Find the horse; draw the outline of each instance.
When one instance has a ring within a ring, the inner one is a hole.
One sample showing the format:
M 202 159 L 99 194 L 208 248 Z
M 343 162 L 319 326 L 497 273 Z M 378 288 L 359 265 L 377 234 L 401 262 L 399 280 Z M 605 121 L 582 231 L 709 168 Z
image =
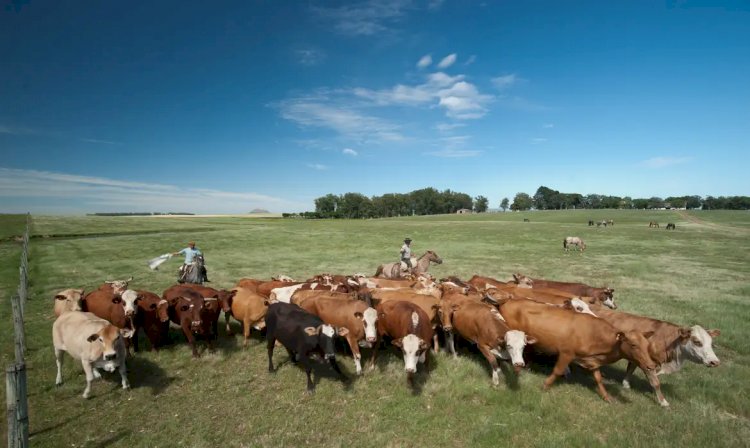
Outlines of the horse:
M 573 237 L 569 236 L 564 239 L 563 243 L 563 247 L 566 252 L 568 252 L 571 245 L 575 245 L 581 253 L 585 250 L 586 246 L 584 242 L 581 238 L 577 237 Z
M 649 226 L 649 228 L 655 227 L 658 228 L 660 227 L 658 223 L 655 221 L 650 221 Z
M 442 259 L 433 250 L 427 250 L 420 258 L 411 257 L 411 263 L 413 267 L 411 274 L 407 269 L 405 263 L 399 262 L 386 263 L 379 265 L 374 276 L 389 279 L 397 279 L 404 278 L 409 274 L 419 275 L 427 272 L 431 263 L 442 264 Z
M 588 222 L 588 226 L 594 226 L 594 222 L 593 220 L 589 220 Z
M 603 221 L 599 221 L 596 223 L 597 227 L 601 227 L 599 226 L 604 225 L 605 229 L 607 227 L 608 223 L 606 220 L 601 220 Z
M 668 223 L 666 227 L 667 230 L 675 230 L 676 228 L 675 224 L 673 223 Z
M 180 270 L 180 275 L 178 279 L 178 283 L 184 283 L 203 284 L 206 277 L 206 270 L 204 264 L 204 257 L 201 255 L 196 255 L 194 258 L 192 263 L 184 266 L 184 270 Z
M 613 226 L 614 225 L 614 221 L 612 219 L 608 219 L 610 220 L 607 220 L 607 224 L 610 226 Z

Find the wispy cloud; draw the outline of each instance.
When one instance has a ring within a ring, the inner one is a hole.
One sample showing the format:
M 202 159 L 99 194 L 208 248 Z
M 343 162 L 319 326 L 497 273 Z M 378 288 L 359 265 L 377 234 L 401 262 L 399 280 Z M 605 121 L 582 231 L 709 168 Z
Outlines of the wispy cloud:
M 434 126 L 434 128 L 439 131 L 443 133 L 451 131 L 455 129 L 460 128 L 466 126 L 466 124 L 464 123 L 439 123 Z
M 114 141 L 97 139 L 87 138 L 82 138 L 79 140 L 84 142 L 91 143 L 100 144 L 113 145 L 120 145 L 123 143 Z
M 457 58 L 457 54 L 453 53 L 443 58 L 438 65 L 438 68 L 443 69 L 447 68 L 454 64 L 455 63 Z
M 326 170 L 329 168 L 325 165 L 315 163 L 317 164 L 308 164 L 307 166 L 312 169 L 321 171 Z
M 314 48 L 305 48 L 303 49 L 299 49 L 294 52 L 297 62 L 302 65 L 309 66 L 313 66 L 318 65 L 323 62 L 326 56 L 325 52 L 321 50 Z
M 462 158 L 475 157 L 481 154 L 483 151 L 476 150 L 454 149 L 446 148 L 438 151 L 428 152 L 424 154 L 437 157 L 448 158 Z
M 312 10 L 323 19 L 334 23 L 334 27 L 339 33 L 354 36 L 370 36 L 389 31 L 391 26 L 405 15 L 407 11 L 413 8 L 413 0 L 370 0 L 362 2 L 335 7 L 313 7 Z
M 421 57 L 417 63 L 417 67 L 421 69 L 427 67 L 432 63 L 432 59 L 431 55 L 428 54 Z
M 476 61 L 477 58 L 476 55 L 472 55 L 464 62 L 463 66 L 468 66 L 472 64 Z
M 31 135 L 39 133 L 39 131 L 27 127 L 6 125 L 0 125 L 0 134 L 21 135 Z
M 640 165 L 647 168 L 654 169 L 662 168 L 686 163 L 692 161 L 693 157 L 654 157 L 640 162 Z
M 514 74 L 505 75 L 493 78 L 491 80 L 494 86 L 499 90 L 504 90 L 509 88 L 518 83 L 521 80 Z
M 341 151 L 344 155 L 357 156 L 358 154 L 358 152 L 353 149 L 349 148 L 345 148 Z
M 185 188 L 172 185 L 75 175 L 55 172 L 4 168 L 0 167 L 0 212 L 16 211 L 11 204 L 16 204 L 22 200 L 27 201 L 32 198 L 36 210 L 73 213 L 123 211 L 184 211 L 198 213 L 245 213 L 255 208 L 262 208 L 278 212 L 310 209 L 310 205 L 281 198 L 249 192 L 235 192 L 210 189 Z
M 552 123 L 546 123 L 545 125 L 544 123 L 542 127 L 546 129 L 554 128 L 555 125 Z

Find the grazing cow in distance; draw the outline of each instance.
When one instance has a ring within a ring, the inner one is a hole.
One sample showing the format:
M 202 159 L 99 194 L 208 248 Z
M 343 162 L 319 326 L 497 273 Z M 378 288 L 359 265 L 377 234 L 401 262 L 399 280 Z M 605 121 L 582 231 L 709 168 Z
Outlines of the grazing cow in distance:
M 126 358 L 126 352 L 123 337 L 132 337 L 132 330 L 118 328 L 107 321 L 87 312 L 69 312 L 61 315 L 53 324 L 52 332 L 57 368 L 56 386 L 63 384 L 62 373 L 63 352 L 67 352 L 72 357 L 81 361 L 86 377 L 86 387 L 83 393 L 83 398 L 89 398 L 92 380 L 102 377 L 97 369 L 101 368 L 109 372 L 113 372 L 118 368 L 121 378 L 122 389 L 128 389 L 130 385 L 127 377 Z
M 142 328 L 151 345 L 151 350 L 158 350 L 167 337 L 169 323 L 168 302 L 152 292 L 141 290 L 136 291 L 141 298 L 137 303 L 138 309 L 135 319 L 135 326 L 133 338 L 134 350 L 139 352 L 138 337 L 138 330 Z
M 683 361 L 687 360 L 710 367 L 716 367 L 720 365 L 720 361 L 714 352 L 712 346 L 713 338 L 720 336 L 720 331 L 715 329 L 707 330 L 698 325 L 691 327 L 684 327 L 668 322 L 628 313 L 612 311 L 599 306 L 596 311 L 600 318 L 606 321 L 620 331 L 638 331 L 643 333 L 650 332 L 655 333 L 649 339 L 649 352 L 652 359 L 660 365 L 655 374 L 660 375 L 680 371 Z M 660 405 L 665 407 L 669 406 L 660 389 L 660 383 L 649 378 Z M 630 388 L 629 379 L 636 367 L 635 363 L 629 361 L 622 387 Z M 644 371 L 648 377 L 649 373 Z
M 673 223 L 668 223 L 666 227 L 667 230 L 675 230 L 676 228 L 675 224 Z
M 570 363 L 574 362 L 592 372 L 599 394 L 605 401 L 610 402 L 610 398 L 604 387 L 599 369 L 603 365 L 609 364 L 623 358 L 636 362 L 648 375 L 650 381 L 656 380 L 655 370 L 657 365 L 649 354 L 649 343 L 647 338 L 654 334 L 635 331 L 621 332 L 602 319 L 579 313 L 573 313 L 569 311 L 526 300 L 504 300 L 499 305 L 499 310 L 509 328 L 523 331 L 531 338 L 536 340 L 535 347 L 543 352 L 559 355 L 553 370 L 544 382 L 544 390 L 548 389 L 556 379 L 564 374 Z
M 570 247 L 574 245 L 581 253 L 585 250 L 586 246 L 584 242 L 580 237 L 575 237 L 569 236 L 564 239 L 563 244 L 564 249 L 567 253 L 569 251 Z
M 57 293 L 55 296 L 54 311 L 55 316 L 58 317 L 65 312 L 72 311 L 81 311 L 82 299 L 84 295 L 84 289 L 67 289 Z
M 593 220 L 589 220 L 588 222 L 588 226 L 594 226 L 594 222 Z
M 413 383 L 413 375 L 417 370 L 417 362 L 427 365 L 430 345 L 430 341 L 433 337 L 433 329 L 428 316 L 418 305 L 403 301 L 390 301 L 379 304 L 376 309 L 378 311 L 377 320 L 378 337 L 388 336 L 392 339 L 391 343 L 402 350 L 408 383 Z M 378 350 L 373 350 L 371 363 L 374 363 Z
M 529 222 L 531 221 L 527 218 L 525 218 L 524 217 L 523 222 Z
M 658 223 L 659 222 L 654 221 L 650 221 L 649 224 L 649 228 L 656 227 L 654 228 L 658 228 L 660 227 Z
M 285 347 L 292 361 L 301 363 L 305 369 L 307 377 L 307 392 L 312 394 L 316 388 L 311 378 L 311 371 L 310 356 L 316 353 L 328 361 L 333 369 L 343 379 L 347 378 L 340 369 L 335 359 L 334 335 L 338 334 L 345 337 L 349 330 L 345 328 L 336 329 L 332 326 L 324 323 L 322 319 L 306 311 L 295 305 L 281 302 L 276 302 L 269 305 L 266 316 L 268 363 L 269 372 L 273 374 L 274 370 L 272 358 L 275 344 L 277 340 Z

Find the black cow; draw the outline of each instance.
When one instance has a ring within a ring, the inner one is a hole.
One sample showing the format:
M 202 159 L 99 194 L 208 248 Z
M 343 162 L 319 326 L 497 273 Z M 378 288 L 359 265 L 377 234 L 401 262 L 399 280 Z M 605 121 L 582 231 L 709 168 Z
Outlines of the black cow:
M 332 367 L 343 380 L 347 378 L 341 371 L 335 359 L 334 337 L 337 332 L 331 325 L 324 324 L 323 320 L 295 305 L 281 302 L 277 302 L 269 305 L 265 318 L 267 334 L 266 333 L 269 367 L 269 372 L 274 373 L 272 358 L 275 344 L 277 340 L 286 348 L 292 361 L 298 361 L 305 367 L 307 378 L 307 392 L 313 394 L 315 387 L 311 379 L 310 355 L 316 353 L 328 361 Z M 337 331 L 340 336 L 348 335 L 348 329 L 342 327 Z

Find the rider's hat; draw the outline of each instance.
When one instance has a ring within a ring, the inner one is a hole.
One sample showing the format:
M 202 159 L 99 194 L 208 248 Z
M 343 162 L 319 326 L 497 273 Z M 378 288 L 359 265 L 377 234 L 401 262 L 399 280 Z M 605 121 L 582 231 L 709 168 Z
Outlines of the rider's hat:
M 404 242 L 411 242 L 412 240 L 412 239 L 407 237 L 407 238 L 404 239 Z

